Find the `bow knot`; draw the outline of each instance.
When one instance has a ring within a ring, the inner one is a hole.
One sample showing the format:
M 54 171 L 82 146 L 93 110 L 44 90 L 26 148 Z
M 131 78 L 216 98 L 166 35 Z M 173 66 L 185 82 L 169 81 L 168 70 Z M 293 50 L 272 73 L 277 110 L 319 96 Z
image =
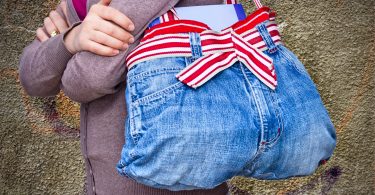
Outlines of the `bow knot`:
M 199 58 L 179 72 L 176 76 L 180 81 L 191 87 L 196 88 L 204 84 L 211 78 L 228 67 L 232 66 L 235 62 L 240 61 L 259 79 L 266 85 L 272 89 L 276 89 L 277 81 L 272 59 L 257 48 L 247 42 L 231 28 L 224 31 L 218 32 L 210 30 L 206 30 L 200 33 L 202 51 L 203 57 Z

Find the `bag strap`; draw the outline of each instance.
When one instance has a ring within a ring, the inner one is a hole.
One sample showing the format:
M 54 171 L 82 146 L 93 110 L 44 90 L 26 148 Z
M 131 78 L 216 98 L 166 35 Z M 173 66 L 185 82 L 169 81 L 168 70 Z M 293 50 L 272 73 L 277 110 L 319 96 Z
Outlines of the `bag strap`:
M 224 4 L 238 4 L 238 1 L 236 0 L 224 0 Z M 257 8 L 258 9 L 262 7 L 263 7 L 260 1 L 261 0 L 253 0 L 253 1 Z

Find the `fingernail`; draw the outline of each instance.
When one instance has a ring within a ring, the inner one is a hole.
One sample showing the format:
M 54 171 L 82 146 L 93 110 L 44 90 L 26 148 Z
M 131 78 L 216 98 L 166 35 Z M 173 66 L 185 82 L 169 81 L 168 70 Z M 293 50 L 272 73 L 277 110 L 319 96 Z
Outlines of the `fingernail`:
M 128 29 L 131 31 L 133 31 L 135 27 L 134 26 L 132 23 L 131 25 L 129 25 Z
M 133 43 L 134 42 L 134 38 L 130 38 L 129 41 L 129 43 Z
M 112 54 L 113 53 L 115 55 L 117 55 L 119 52 L 119 50 L 113 50 Z

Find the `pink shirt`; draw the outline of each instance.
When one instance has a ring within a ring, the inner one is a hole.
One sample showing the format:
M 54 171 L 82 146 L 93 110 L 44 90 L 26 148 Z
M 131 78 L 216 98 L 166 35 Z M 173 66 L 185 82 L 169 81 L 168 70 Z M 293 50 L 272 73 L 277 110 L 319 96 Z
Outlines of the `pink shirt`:
M 73 2 L 74 7 L 77 13 L 77 14 L 81 21 L 85 18 L 86 14 L 87 14 L 86 7 L 87 0 L 72 0 Z

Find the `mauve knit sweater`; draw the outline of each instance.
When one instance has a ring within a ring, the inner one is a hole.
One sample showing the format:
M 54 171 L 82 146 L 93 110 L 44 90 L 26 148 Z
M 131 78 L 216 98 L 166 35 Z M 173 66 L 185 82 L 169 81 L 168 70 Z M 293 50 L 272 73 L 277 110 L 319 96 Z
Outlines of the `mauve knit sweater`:
M 126 55 L 138 44 L 144 30 L 153 19 L 168 11 L 171 7 L 214 4 L 221 4 L 223 0 L 161 0 L 153 1 L 131 0 L 112 0 L 110 6 L 119 10 L 130 18 L 135 25 L 135 29 L 132 33 L 136 41 L 125 51 L 120 51 L 119 55 L 112 57 L 103 57 L 89 52 L 83 51 L 73 55 L 68 51 L 63 43 L 63 37 L 71 28 L 80 23 L 80 19 L 74 8 L 72 0 L 67 0 L 67 19 L 72 25 L 68 30 L 42 43 L 36 39 L 25 48 L 20 58 L 19 70 L 20 82 L 27 94 L 40 97 L 55 96 L 61 90 L 72 100 L 80 103 L 80 137 L 81 149 L 85 162 L 87 177 L 87 194 L 113 195 L 157 195 L 178 194 L 182 195 L 195 194 L 207 195 L 211 194 L 224 195 L 228 190 L 227 185 L 224 183 L 211 190 L 199 190 L 175 192 L 153 188 L 139 184 L 118 174 L 115 167 L 120 157 L 121 150 L 125 140 L 124 135 L 125 119 L 127 115 L 124 95 L 127 69 L 124 63 Z M 88 0 L 86 11 L 100 0 Z M 62 15 L 61 7 L 56 10 Z

